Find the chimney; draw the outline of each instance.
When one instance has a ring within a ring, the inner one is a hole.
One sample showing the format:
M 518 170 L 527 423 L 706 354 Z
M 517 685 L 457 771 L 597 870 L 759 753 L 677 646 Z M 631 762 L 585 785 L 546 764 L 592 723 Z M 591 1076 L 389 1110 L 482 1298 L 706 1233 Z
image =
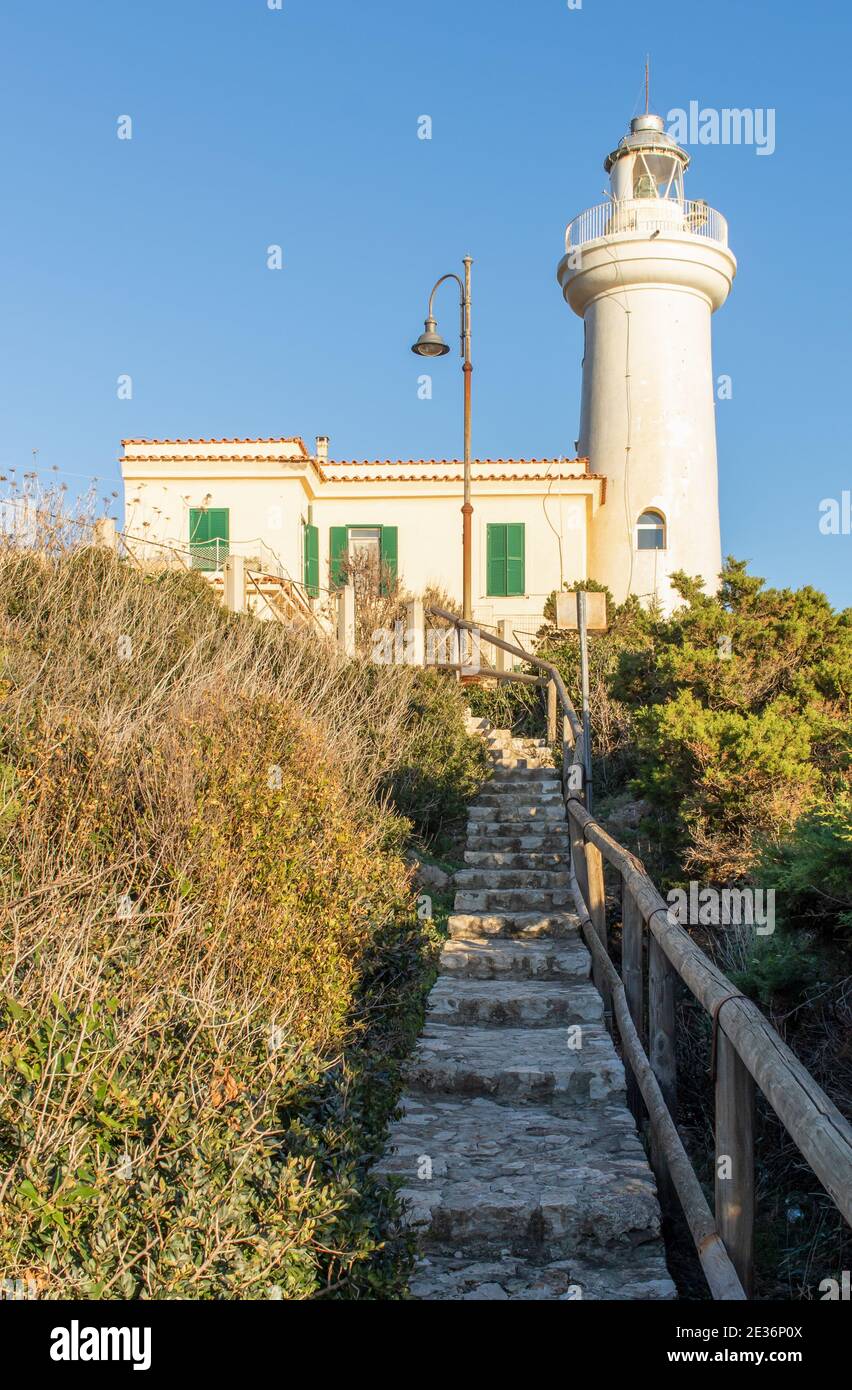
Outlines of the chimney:
M 329 446 L 329 436 L 316 436 L 316 451 L 315 456 L 318 461 L 322 463 L 328 460 Z

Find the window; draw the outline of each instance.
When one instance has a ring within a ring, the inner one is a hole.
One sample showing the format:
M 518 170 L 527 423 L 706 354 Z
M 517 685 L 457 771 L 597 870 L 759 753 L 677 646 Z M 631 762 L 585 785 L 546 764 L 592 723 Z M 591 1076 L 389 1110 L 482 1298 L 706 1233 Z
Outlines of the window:
M 649 510 L 642 513 L 638 520 L 637 531 L 637 549 L 642 550 L 660 550 L 666 548 L 666 529 L 665 520 L 661 513 L 653 510 Z
M 487 527 L 487 559 L 486 588 L 488 596 L 515 596 L 525 594 L 525 528 L 523 523 L 489 523 Z
M 229 553 L 229 508 L 191 508 L 189 515 L 189 546 L 192 556 L 193 568 L 208 571 L 220 571 Z
M 319 532 L 317 526 L 305 522 L 303 530 L 303 584 L 309 597 L 314 598 L 319 597 Z
M 377 566 L 380 562 L 381 542 L 381 527 L 349 527 L 348 532 L 348 551 L 351 557 L 362 556 Z
M 398 528 L 394 526 L 334 526 L 330 528 L 329 557 L 330 588 L 340 587 L 347 580 L 347 563 L 350 557 L 357 559 L 363 556 L 375 558 L 380 576 L 381 592 L 386 593 L 395 586 L 398 567 Z

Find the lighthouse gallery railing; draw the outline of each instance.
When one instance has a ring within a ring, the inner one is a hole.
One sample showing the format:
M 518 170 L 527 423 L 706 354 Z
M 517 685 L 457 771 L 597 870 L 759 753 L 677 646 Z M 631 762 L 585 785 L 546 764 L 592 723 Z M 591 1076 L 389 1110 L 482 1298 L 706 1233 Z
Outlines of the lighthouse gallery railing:
M 565 235 L 565 253 L 594 240 L 627 233 L 693 235 L 728 246 L 728 225 L 725 217 L 702 200 L 640 199 L 630 198 L 619 201 L 612 201 L 589 208 L 569 223 Z

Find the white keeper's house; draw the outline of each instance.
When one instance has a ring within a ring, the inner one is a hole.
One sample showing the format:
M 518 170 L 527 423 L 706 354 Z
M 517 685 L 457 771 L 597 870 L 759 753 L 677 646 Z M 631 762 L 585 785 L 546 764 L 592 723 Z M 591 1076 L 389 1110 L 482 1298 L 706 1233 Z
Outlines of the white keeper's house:
M 668 577 L 682 568 L 714 590 L 721 563 L 710 315 L 727 299 L 736 271 L 725 219 L 703 202 L 686 199 L 683 181 L 690 157 L 666 132 L 660 116 L 637 116 L 604 166 L 610 176 L 610 199 L 570 222 L 556 276 L 567 304 L 584 320 L 583 384 L 577 457 L 475 460 L 472 465 L 472 583 L 474 618 L 486 625 L 508 618 L 522 631 L 534 631 L 549 593 L 588 577 L 607 584 L 619 602 L 631 593 L 670 612 L 676 601 Z M 340 581 L 347 558 L 365 551 L 414 595 L 433 585 L 461 601 L 462 463 L 458 460 L 337 461 L 329 457 L 329 440 L 320 436 L 311 450 L 300 438 L 124 440 L 125 532 L 142 554 L 172 547 L 209 575 L 220 573 L 228 554 L 242 554 L 250 571 L 293 583 L 316 607 Z

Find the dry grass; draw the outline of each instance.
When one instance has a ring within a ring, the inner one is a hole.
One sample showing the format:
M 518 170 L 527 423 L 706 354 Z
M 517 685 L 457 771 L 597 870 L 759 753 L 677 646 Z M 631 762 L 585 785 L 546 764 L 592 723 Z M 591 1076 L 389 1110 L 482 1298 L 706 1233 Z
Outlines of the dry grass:
M 31 1278 L 47 1296 L 266 1297 L 272 1284 L 289 1297 L 311 1296 L 324 1282 L 345 1281 L 381 1247 L 361 1215 L 347 1227 L 353 1172 L 322 1179 L 315 1140 L 302 1131 L 298 1098 L 332 1067 L 345 1076 L 347 1053 L 365 1024 L 364 978 L 398 958 L 382 996 L 405 1013 L 423 961 L 401 851 L 408 827 L 378 793 L 406 762 L 416 712 L 417 672 L 342 661 L 325 640 L 224 613 L 199 575 L 144 571 L 79 542 L 87 521 L 42 503 L 36 536 L 0 546 L 0 1078 L 0 1261 L 6 1278 Z M 330 1142 L 344 1151 L 345 1114 Z

